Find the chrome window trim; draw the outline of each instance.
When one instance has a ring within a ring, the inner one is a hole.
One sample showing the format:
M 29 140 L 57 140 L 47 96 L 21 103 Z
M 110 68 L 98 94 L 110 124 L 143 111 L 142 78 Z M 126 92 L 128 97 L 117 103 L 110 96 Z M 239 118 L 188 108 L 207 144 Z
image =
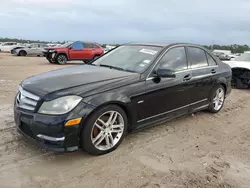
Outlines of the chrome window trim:
M 146 120 L 154 118 L 159 116 L 173 112 L 179 110 L 183 108 L 189 107 L 189 106 L 203 102 L 208 101 L 208 98 L 192 103 L 189 104 L 175 109 L 169 111 L 163 112 L 162 113 L 151 116 L 137 121 L 137 123 L 142 122 Z
M 171 49 L 178 47 L 185 47 L 183 48 L 190 47 L 194 47 L 196 46 L 188 45 L 178 45 L 170 47 L 169 47 L 162 55 L 158 57 L 158 60 L 157 60 L 152 68 L 146 78 L 146 80 L 152 80 L 153 78 L 154 77 L 149 77 L 152 73 L 155 68 L 164 55 Z M 218 64 L 210 66 L 208 63 L 208 66 L 199 67 L 197 68 L 193 68 L 189 67 L 188 63 L 187 65 L 188 65 L 187 69 L 182 70 L 174 72 L 177 73 L 179 73 L 189 71 L 197 70 L 207 68 L 214 68 L 218 67 Z M 207 52 L 201 48 L 197 47 L 198 48 L 202 50 L 206 53 L 209 53 Z M 187 53 L 185 49 L 186 55 L 187 57 Z M 188 56 L 187 58 L 187 64 L 188 62 Z M 210 53 L 209 55 L 211 56 Z M 216 60 L 215 62 L 217 63 Z
M 181 71 L 177 71 L 175 72 L 176 74 L 185 72 L 197 70 L 204 69 L 212 68 L 216 68 L 219 66 L 217 65 L 214 65 L 212 66 L 201 67 L 195 68 L 186 69 Z M 146 79 L 147 81 L 150 80 L 154 79 L 154 77 L 150 77 Z M 205 74 L 201 76 L 207 75 L 205 76 L 210 75 L 212 74 L 210 74 Z M 150 75 L 152 72 L 149 74 Z

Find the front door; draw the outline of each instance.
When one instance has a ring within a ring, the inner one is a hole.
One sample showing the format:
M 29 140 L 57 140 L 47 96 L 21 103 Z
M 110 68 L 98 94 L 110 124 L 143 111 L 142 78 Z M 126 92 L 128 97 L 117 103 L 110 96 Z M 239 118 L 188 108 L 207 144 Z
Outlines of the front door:
M 193 87 L 190 81 L 192 77 L 192 71 L 188 70 L 188 66 L 185 48 L 181 46 L 182 47 L 175 47 L 170 49 L 166 53 L 158 63 L 155 68 L 156 71 L 159 68 L 169 69 L 174 70 L 176 74 L 176 78 L 154 78 L 151 74 L 146 81 L 145 85 L 146 89 L 146 94 L 139 100 L 137 105 L 138 117 L 138 123 L 142 123 L 148 120 L 153 120 L 156 118 L 160 119 L 163 118 L 169 118 L 187 113 L 190 100 L 190 92 L 192 87 Z
M 77 60 L 81 60 L 90 59 L 91 57 L 91 51 L 90 49 L 85 47 L 83 42 L 78 41 L 76 42 L 75 42 L 71 45 L 71 49 L 69 49 L 69 55 L 70 59 Z

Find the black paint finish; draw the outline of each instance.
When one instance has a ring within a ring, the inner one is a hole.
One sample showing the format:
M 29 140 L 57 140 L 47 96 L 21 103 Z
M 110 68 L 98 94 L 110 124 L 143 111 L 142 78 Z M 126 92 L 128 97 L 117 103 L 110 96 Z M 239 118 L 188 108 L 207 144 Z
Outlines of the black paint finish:
M 231 68 L 212 55 L 211 53 L 202 47 L 190 44 L 175 44 L 169 45 L 151 44 L 155 46 L 159 45 L 164 47 L 162 51 L 154 60 L 146 71 L 141 74 L 128 72 L 102 67 L 91 65 L 84 65 L 50 71 L 42 74 L 30 77 L 23 81 L 21 85 L 24 89 L 40 97 L 41 99 L 38 104 L 42 104 L 43 101 L 49 101 L 62 96 L 71 95 L 78 95 L 83 98 L 82 102 L 74 109 L 67 114 L 61 115 L 44 115 L 37 113 L 38 105 L 35 112 L 27 112 L 14 105 L 15 119 L 17 126 L 21 122 L 28 125 L 33 135 L 33 140 L 36 140 L 41 146 L 54 151 L 69 151 L 77 149 L 79 145 L 79 136 L 84 128 L 84 122 L 87 121 L 89 115 L 101 106 L 109 104 L 116 104 L 122 107 L 125 111 L 129 120 L 129 131 L 134 131 L 149 126 L 186 114 L 196 111 L 205 109 L 209 103 L 211 90 L 216 86 L 222 84 L 225 88 L 227 96 L 231 91 Z M 161 58 L 168 50 L 178 46 L 194 46 L 202 49 L 211 55 L 215 60 L 217 65 L 194 69 L 190 69 L 190 62 L 187 70 L 181 71 L 175 73 L 175 78 L 160 78 L 153 74 L 154 69 Z M 65 136 L 65 142 L 56 144 L 46 143 L 42 140 L 36 138 L 36 134 L 43 134 L 56 137 L 61 136 Z M 68 128 L 63 126 L 67 120 L 82 117 L 83 119 L 80 125 L 75 126 Z M 136 44 L 126 44 L 129 45 L 138 45 Z

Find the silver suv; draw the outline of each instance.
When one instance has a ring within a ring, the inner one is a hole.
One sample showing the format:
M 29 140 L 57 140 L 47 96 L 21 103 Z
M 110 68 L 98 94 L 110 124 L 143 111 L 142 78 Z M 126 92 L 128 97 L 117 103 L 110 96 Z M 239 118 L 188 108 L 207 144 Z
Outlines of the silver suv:
M 30 55 L 43 56 L 43 52 L 44 48 L 49 47 L 45 44 L 36 43 L 34 44 L 29 45 L 31 46 L 20 48 L 15 48 L 11 50 L 11 54 L 19 56 L 25 56 Z

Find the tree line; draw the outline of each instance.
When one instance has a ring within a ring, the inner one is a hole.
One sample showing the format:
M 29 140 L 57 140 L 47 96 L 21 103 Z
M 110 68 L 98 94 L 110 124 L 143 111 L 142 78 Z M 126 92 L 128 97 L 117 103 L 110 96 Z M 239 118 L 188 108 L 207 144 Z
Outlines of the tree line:
M 245 51 L 250 51 L 250 47 L 249 46 L 245 44 L 246 45 L 231 44 L 233 45 L 221 45 L 216 44 L 212 45 L 201 45 L 208 49 L 213 50 L 215 49 L 220 50 L 229 50 L 233 53 L 243 53 Z M 10 42 L 27 43 L 56 43 L 61 44 L 67 42 L 65 41 L 56 41 L 58 42 L 36 40 L 29 40 L 13 38 L 1 38 L 0 36 L 0 42 Z M 105 44 L 101 44 L 102 47 L 104 47 L 107 45 Z M 113 44 L 111 45 L 119 46 L 119 44 Z
M 230 50 L 232 54 L 233 53 L 243 53 L 245 51 L 250 51 L 250 47 L 247 45 L 246 44 L 244 45 L 232 44 L 234 45 L 220 45 L 214 44 L 216 45 L 202 45 L 206 48 L 212 50 Z

